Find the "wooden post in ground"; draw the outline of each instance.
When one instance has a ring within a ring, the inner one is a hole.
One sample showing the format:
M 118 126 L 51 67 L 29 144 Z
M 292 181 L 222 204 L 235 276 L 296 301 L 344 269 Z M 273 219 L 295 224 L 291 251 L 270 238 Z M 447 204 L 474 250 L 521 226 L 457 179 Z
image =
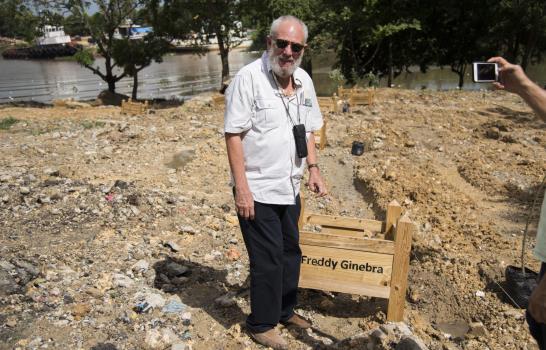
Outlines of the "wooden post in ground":
M 394 235 L 395 229 L 394 231 L 394 226 L 399 219 L 401 214 L 401 206 L 395 199 L 388 204 L 385 225 L 385 239 L 391 240 L 395 239 Z
M 404 309 L 405 305 L 405 297 L 407 286 L 407 277 L 409 269 L 409 255 L 411 248 L 412 237 L 414 229 L 414 225 L 406 214 L 398 222 L 396 226 L 395 241 L 395 248 L 393 260 L 389 300 L 388 304 L 387 321 L 398 322 L 403 320 Z
M 323 150 L 325 148 L 327 141 L 326 137 L 326 133 L 327 121 L 325 120 L 324 119 L 322 128 L 320 130 L 320 137 L 319 150 Z
M 303 192 L 303 191 L 300 190 L 300 202 L 301 206 L 300 211 L 300 215 L 298 221 L 298 228 L 300 231 L 303 227 L 305 223 L 304 221 L 305 217 L 304 213 L 305 203 Z

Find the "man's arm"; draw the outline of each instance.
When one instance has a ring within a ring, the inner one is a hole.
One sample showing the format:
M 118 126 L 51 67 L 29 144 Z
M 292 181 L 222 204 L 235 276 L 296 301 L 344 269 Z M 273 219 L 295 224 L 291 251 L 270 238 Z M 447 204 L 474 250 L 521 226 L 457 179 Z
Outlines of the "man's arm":
M 235 203 L 238 214 L 245 219 L 254 219 L 254 202 L 252 194 L 249 188 L 245 172 L 244 158 L 241 134 L 226 133 L 225 135 L 228 157 L 231 170 L 235 184 Z
M 510 92 L 515 93 L 522 97 L 531 108 L 546 122 L 546 91 L 534 83 L 526 76 L 521 67 L 510 63 L 501 57 L 493 57 L 488 60 L 488 62 L 494 62 L 499 64 L 499 74 L 500 82 L 494 83 L 494 86 L 499 89 L 503 89 Z
M 312 167 L 308 169 L 309 171 L 309 177 L 308 186 L 310 190 L 316 193 L 320 196 L 324 196 L 327 194 L 327 190 L 322 178 L 318 167 Z M 313 132 L 311 132 L 308 139 L 307 144 L 308 155 L 307 156 L 307 164 L 317 164 L 317 158 L 315 146 L 315 140 Z

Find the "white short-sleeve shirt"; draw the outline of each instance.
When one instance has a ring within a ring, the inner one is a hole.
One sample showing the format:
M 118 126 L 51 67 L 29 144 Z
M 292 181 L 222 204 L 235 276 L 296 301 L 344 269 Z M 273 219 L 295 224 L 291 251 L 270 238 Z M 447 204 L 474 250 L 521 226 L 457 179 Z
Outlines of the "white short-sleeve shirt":
M 226 92 L 226 107 L 224 119 L 224 133 L 242 133 L 242 139 L 246 177 L 255 201 L 263 203 L 288 205 L 293 204 L 298 193 L 306 164 L 306 160 L 297 157 L 293 132 L 293 124 L 304 124 L 308 136 L 310 132 L 319 130 L 323 123 L 312 80 L 303 69 L 297 68 L 293 75 L 297 93 L 285 98 L 278 88 L 272 74 L 267 53 L 265 51 L 262 57 L 242 68 L 232 80 Z

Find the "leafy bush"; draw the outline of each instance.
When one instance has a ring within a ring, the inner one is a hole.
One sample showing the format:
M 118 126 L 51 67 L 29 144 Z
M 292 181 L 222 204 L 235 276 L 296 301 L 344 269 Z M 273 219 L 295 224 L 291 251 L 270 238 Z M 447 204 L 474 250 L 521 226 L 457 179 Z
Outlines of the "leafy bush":
M 19 122 L 19 120 L 10 116 L 9 116 L 1 120 L 0 121 L 0 130 L 7 130 L 11 128 L 11 126 L 12 126 L 18 122 Z

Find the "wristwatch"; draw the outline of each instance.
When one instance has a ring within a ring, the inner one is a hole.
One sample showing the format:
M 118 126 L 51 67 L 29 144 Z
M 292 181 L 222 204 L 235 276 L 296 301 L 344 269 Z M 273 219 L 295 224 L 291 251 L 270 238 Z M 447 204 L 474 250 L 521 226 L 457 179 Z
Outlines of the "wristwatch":
M 308 169 L 310 170 L 312 168 L 318 168 L 316 169 L 320 170 L 318 164 L 314 163 L 312 164 L 308 164 Z

